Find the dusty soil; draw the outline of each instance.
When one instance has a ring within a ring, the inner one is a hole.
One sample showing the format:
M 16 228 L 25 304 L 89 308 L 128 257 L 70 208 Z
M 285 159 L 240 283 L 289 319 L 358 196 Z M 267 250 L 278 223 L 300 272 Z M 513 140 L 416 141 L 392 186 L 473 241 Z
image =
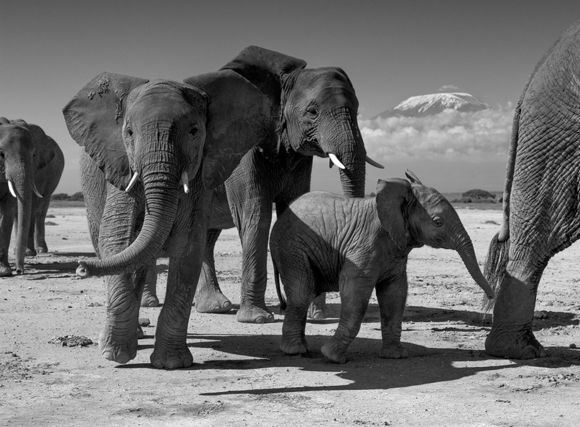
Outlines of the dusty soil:
M 103 279 L 78 280 L 74 275 L 77 259 L 93 256 L 83 208 L 52 208 L 47 240 L 52 253 L 28 259 L 28 272 L 23 276 L 0 279 L 0 425 L 180 426 L 184 425 L 278 426 L 318 425 L 339 426 L 574 426 L 580 425 L 580 349 L 580 339 L 578 287 L 574 286 L 580 279 L 580 246 L 576 245 L 554 258 L 544 275 L 537 304 L 536 336 L 549 349 L 551 357 L 529 361 L 515 361 L 488 357 L 482 349 L 490 324 L 480 310 L 482 294 L 464 269 L 456 252 L 424 248 L 413 251 L 408 265 L 410 289 L 402 339 L 412 354 L 407 360 L 379 359 L 380 337 L 377 303 L 373 299 L 360 333 L 350 348 L 348 364 L 336 365 L 325 360 L 318 349 L 335 330 L 340 309 L 338 294 L 329 295 L 331 315 L 327 321 L 307 324 L 307 335 L 313 354 L 308 357 L 289 357 L 278 350 L 283 316 L 277 314 L 275 324 L 247 325 L 236 323 L 234 314 L 204 315 L 192 312 L 188 342 L 196 363 L 191 369 L 168 371 L 152 369 L 149 362 L 159 308 L 142 309 L 140 316 L 150 319 L 136 359 L 124 366 L 103 360 L 96 345 L 62 346 L 65 336 L 87 337 L 95 342 L 105 314 Z M 239 303 L 240 247 L 235 229 L 223 233 L 216 250 L 216 264 L 224 290 L 234 303 Z M 481 262 L 500 221 L 500 211 L 461 208 L 460 215 L 474 241 Z M 272 310 L 277 310 L 278 303 L 272 279 L 266 297 Z M 161 287 L 167 276 L 167 259 L 158 262 Z

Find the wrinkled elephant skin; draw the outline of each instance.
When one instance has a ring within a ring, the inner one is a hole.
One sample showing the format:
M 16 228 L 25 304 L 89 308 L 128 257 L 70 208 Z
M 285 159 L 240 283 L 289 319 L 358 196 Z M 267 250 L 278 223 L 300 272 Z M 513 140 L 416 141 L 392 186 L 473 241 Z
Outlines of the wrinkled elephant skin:
M 308 307 L 312 300 L 323 292 L 339 291 L 341 298 L 341 312 L 339 324 L 334 335 L 321 349 L 322 353 L 333 362 L 345 363 L 347 349 L 358 333 L 372 293 L 375 288 L 379 305 L 383 346 L 379 355 L 384 358 L 405 358 L 409 354 L 401 343 L 402 323 L 407 294 L 407 257 L 412 249 L 426 244 L 436 248 L 454 249 L 458 252 L 471 276 L 491 299 L 494 295 L 479 268 L 471 240 L 452 205 L 436 190 L 424 186 L 411 172 L 407 173 L 412 185 L 407 180 L 395 179 L 378 182 L 376 197 L 363 199 L 345 197 L 323 192 L 311 192 L 294 201 L 273 227 L 270 244 L 277 289 L 285 314 L 280 347 L 286 354 L 302 354 L 308 351 L 305 334 Z M 284 286 L 287 304 L 281 294 L 280 279 Z
M 24 256 L 34 256 L 38 253 L 48 252 L 45 236 L 45 220 L 51 197 L 59 182 L 64 168 L 64 157 L 62 151 L 54 140 L 45 134 L 39 126 L 20 120 L 9 120 L 0 116 L 0 276 L 11 276 L 12 270 L 8 261 L 8 255 L 13 223 L 16 221 L 16 233 L 15 240 L 16 273 L 24 273 Z
M 93 275 L 106 276 L 107 297 L 106 322 L 100 335 L 100 348 L 104 358 L 124 364 L 136 356 L 139 333 L 138 316 L 143 289 L 155 284 L 155 261 L 162 251 L 169 256 L 169 267 L 165 302 L 159 317 L 151 363 L 158 368 L 174 369 L 192 366 L 193 357 L 186 344 L 187 328 L 192 303 L 201 268 L 213 188 L 224 182 L 246 152 L 261 141 L 264 131 L 255 132 L 270 116 L 271 104 L 254 86 L 236 73 L 225 70 L 212 75 L 218 87 L 200 87 L 164 80 L 149 80 L 103 72 L 86 85 L 63 110 L 67 127 L 74 140 L 85 149 L 81 161 L 82 182 L 87 208 L 90 233 L 98 259 L 80 262 L 77 272 L 82 278 Z
M 276 204 L 276 211 L 279 216 L 293 200 L 310 190 L 313 156 L 330 157 L 339 168 L 343 191 L 348 197 L 364 197 L 365 163 L 368 159 L 357 121 L 358 103 L 353 86 L 343 70 L 335 67 L 308 69 L 302 60 L 254 46 L 249 46 L 223 68 L 240 74 L 257 86 L 280 109 L 273 112 L 273 119 L 277 120 L 277 132 L 248 153 L 222 187 L 215 190 L 210 229 L 202 274 L 196 299 L 196 309 L 200 312 L 222 312 L 230 309 L 233 304 L 221 293 L 215 272 L 214 247 L 221 229 L 237 226 L 242 244 L 242 278 L 240 308 L 236 315 L 237 321 L 251 323 L 273 322 L 273 315 L 266 306 L 264 295 L 267 283 L 267 245 L 272 215 L 272 204 Z M 323 318 L 323 298 L 318 307 L 312 311 Z M 185 81 L 194 84 L 200 79 L 192 78 Z
M 577 112 L 580 101 L 580 21 L 576 21 L 549 50 L 537 65 L 524 90 L 516 109 L 508 159 L 503 201 L 504 218 L 500 232 L 491 240 L 485 270 L 486 277 L 497 292 L 497 300 L 494 305 L 492 329 L 486 341 L 486 350 L 490 355 L 509 358 L 526 359 L 545 356 L 547 352 L 536 339 L 532 331 L 533 317 L 538 287 L 544 270 L 552 256 L 567 248 L 580 237 L 577 172 L 580 168 L 580 117 Z

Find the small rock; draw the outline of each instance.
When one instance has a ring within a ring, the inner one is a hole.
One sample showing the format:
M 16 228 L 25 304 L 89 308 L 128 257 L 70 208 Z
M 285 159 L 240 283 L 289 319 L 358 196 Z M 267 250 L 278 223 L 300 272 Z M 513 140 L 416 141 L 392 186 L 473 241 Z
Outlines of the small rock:
M 537 319 L 546 319 L 548 316 L 547 312 L 543 311 L 534 311 L 534 318 Z
M 139 318 L 138 321 L 140 326 L 144 326 L 146 327 L 150 325 L 150 319 L 148 318 Z
M 83 336 L 67 335 L 59 337 L 54 337 L 47 342 L 53 344 L 58 344 L 62 346 L 66 346 L 70 347 L 79 346 L 84 347 L 93 344 L 93 341 L 86 337 Z
M 576 347 L 578 346 L 574 343 L 573 343 L 569 345 L 569 348 L 574 349 L 578 348 Z

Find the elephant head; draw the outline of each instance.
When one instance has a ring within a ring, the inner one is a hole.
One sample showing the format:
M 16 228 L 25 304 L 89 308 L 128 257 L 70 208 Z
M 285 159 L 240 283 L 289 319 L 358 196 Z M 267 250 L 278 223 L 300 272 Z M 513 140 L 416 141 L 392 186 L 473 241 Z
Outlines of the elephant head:
M 250 46 L 242 51 L 238 56 L 221 69 L 235 71 L 256 85 L 262 92 L 268 96 L 277 108 L 273 113 L 278 121 L 278 137 L 266 141 L 258 146 L 267 158 L 275 160 L 282 149 L 308 156 L 330 157 L 331 163 L 340 168 L 341 183 L 346 196 L 364 197 L 365 175 L 365 161 L 376 167 L 382 168 L 382 166 L 368 158 L 357 122 L 358 102 L 354 89 L 347 75 L 342 69 L 335 67 L 307 69 L 305 61 L 255 46 Z
M 17 273 L 24 273 L 24 261 L 31 217 L 33 192 L 42 198 L 35 185 L 35 172 L 38 167 L 42 167 L 47 160 L 39 153 L 37 157 L 35 129 L 23 120 L 9 120 L 1 116 L 0 121 L 0 182 L 6 183 L 11 196 L 17 199 L 17 210 L 18 224 L 16 232 L 15 252 Z M 41 132 L 40 128 L 36 127 Z
M 472 242 L 457 213 L 450 203 L 437 190 L 424 186 L 418 178 L 408 170 L 406 174 L 411 183 L 401 179 L 394 179 L 386 181 L 380 180 L 377 185 L 377 194 L 376 199 L 378 215 L 381 224 L 395 244 L 401 250 L 426 245 L 436 248 L 452 249 L 458 252 L 471 276 L 484 291 L 490 299 L 495 297 L 494 292 L 483 275 L 479 267 Z
M 143 79 L 109 73 L 100 74 L 82 89 L 63 109 L 66 123 L 72 138 L 82 146 L 103 172 L 109 183 L 122 190 L 132 191 L 137 180 L 142 182 L 146 206 L 144 221 L 139 235 L 128 248 L 110 258 L 82 263 L 77 271 L 81 275 L 108 275 L 133 270 L 151 261 L 157 254 L 168 237 L 176 218 L 179 192 L 181 187 L 187 194 L 192 178 L 198 186 L 202 180 L 205 189 L 213 189 L 227 179 L 245 153 L 261 140 L 268 131 L 275 132 L 275 125 L 267 123 L 271 108 L 267 99 L 251 84 L 233 71 L 221 71 L 214 74 L 215 86 L 207 85 L 207 92 L 187 84 L 163 80 L 150 81 Z

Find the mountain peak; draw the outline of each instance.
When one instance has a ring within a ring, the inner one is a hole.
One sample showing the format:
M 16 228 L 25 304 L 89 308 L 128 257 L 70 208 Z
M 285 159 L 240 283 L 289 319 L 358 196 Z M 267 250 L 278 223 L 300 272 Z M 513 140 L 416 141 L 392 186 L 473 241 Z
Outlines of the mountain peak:
M 440 93 L 416 96 L 411 97 L 397 105 L 397 106 L 378 115 L 372 118 L 403 117 L 423 117 L 438 114 L 447 109 L 453 109 L 462 112 L 474 112 L 489 109 L 490 107 L 472 95 L 466 93 L 454 92 L 452 93 Z

